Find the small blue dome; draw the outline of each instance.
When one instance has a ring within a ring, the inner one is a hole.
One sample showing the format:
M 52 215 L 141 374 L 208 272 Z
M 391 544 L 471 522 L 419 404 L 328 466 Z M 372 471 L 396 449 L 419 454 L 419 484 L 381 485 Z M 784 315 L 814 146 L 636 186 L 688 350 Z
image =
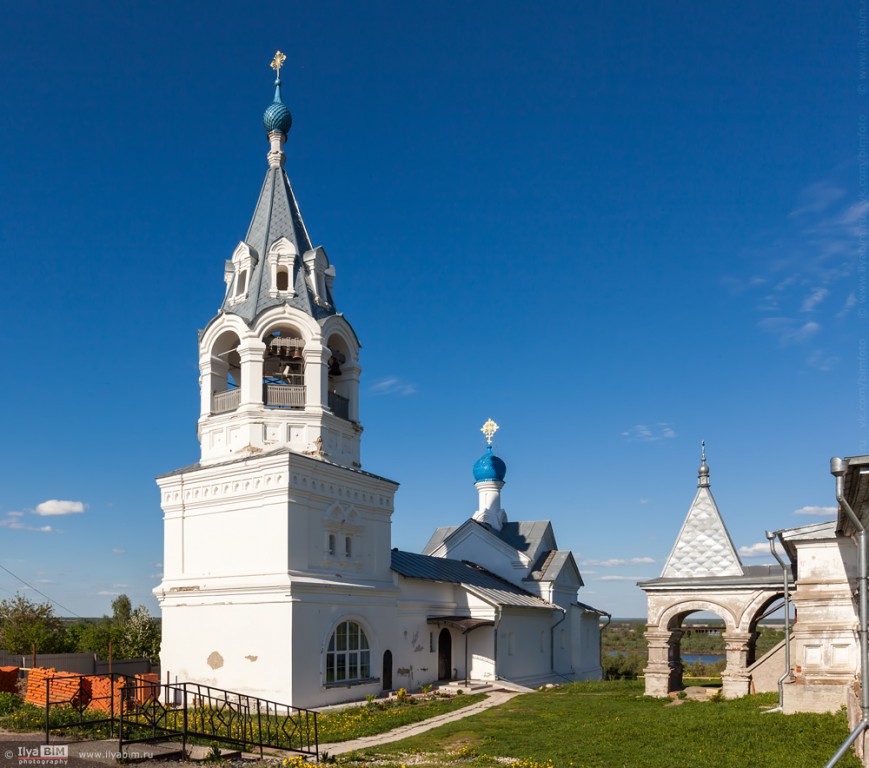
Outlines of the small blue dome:
M 503 481 L 506 474 L 506 465 L 503 460 L 493 454 L 491 445 L 488 446 L 485 454 L 474 464 L 473 471 L 475 482 L 498 480 Z
M 285 134 L 289 133 L 292 123 L 292 117 L 290 111 L 281 99 L 280 86 L 280 79 L 276 83 L 275 98 L 273 103 L 268 106 L 263 115 L 263 123 L 267 132 L 279 131 Z

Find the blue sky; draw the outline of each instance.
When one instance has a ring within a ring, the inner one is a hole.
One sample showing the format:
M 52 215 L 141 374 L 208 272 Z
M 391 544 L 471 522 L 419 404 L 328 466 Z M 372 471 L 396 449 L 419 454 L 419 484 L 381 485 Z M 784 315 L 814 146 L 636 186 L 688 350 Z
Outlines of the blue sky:
M 0 243 L 5 271 L 2 322 L 4 426 L 0 495 L 0 564 L 59 603 L 59 614 L 101 615 L 120 591 L 154 611 L 162 558 L 162 519 L 154 476 L 197 461 L 197 336 L 223 299 L 223 262 L 245 234 L 266 168 L 262 112 L 272 98 L 271 56 L 285 50 L 284 96 L 294 115 L 286 165 L 309 230 L 337 267 L 336 301 L 363 340 L 363 467 L 401 482 L 393 524 L 393 545 L 419 551 L 436 525 L 459 524 L 476 509 L 471 467 L 484 448 L 479 428 L 489 416 L 502 425 L 494 445 L 509 467 L 502 501 L 510 519 L 552 519 L 560 546 L 575 551 L 586 582 L 579 598 L 619 616 L 644 616 L 645 598 L 634 582 L 659 575 L 695 492 L 700 439 L 706 439 L 714 494 L 737 546 L 751 552 L 766 530 L 811 523 L 833 515 L 829 456 L 866 453 L 866 195 L 863 8 L 850 3 L 528 2 L 107 3 L 6 2 L 0 37 Z M 38 594 L 0 570 L 0 597 Z

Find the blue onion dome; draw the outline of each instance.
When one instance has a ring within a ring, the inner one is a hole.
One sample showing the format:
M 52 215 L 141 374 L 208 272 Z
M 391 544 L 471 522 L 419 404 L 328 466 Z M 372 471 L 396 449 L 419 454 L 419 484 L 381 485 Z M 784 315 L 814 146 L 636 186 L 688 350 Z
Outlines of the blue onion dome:
M 275 83 L 276 87 L 274 101 L 266 109 L 263 116 L 263 122 L 267 133 L 278 131 L 287 134 L 291 128 L 292 122 L 292 117 L 290 111 L 282 101 L 280 89 L 281 82 L 278 78 Z
M 506 465 L 503 460 L 493 454 L 491 445 L 489 445 L 484 455 L 474 464 L 473 471 L 475 482 L 498 480 L 503 481 L 506 474 Z

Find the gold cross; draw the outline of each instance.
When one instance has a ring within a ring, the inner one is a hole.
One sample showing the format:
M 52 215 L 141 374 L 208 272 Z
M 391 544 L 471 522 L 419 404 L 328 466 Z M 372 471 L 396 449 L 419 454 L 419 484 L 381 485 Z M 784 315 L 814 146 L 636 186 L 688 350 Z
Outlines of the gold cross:
M 271 68 L 275 70 L 278 76 L 287 56 L 278 50 L 275 55 L 270 65 Z
M 486 421 L 481 429 L 481 431 L 487 439 L 487 444 L 492 445 L 492 438 L 495 432 L 499 429 L 499 425 L 490 418 Z

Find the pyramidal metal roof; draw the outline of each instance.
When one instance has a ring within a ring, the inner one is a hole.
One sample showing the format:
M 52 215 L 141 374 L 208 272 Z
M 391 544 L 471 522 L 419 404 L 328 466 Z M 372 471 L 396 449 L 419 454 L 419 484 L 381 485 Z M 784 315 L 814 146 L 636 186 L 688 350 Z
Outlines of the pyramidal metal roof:
M 220 310 L 241 316 L 249 324 L 265 310 L 273 306 L 284 304 L 295 307 L 318 320 L 336 313 L 330 284 L 320 286 L 326 295 L 318 302 L 308 282 L 304 256 L 315 250 L 304 223 L 284 166 L 287 157 L 282 149 L 293 119 L 281 99 L 280 67 L 285 57 L 279 51 L 271 65 L 278 73 L 274 101 L 265 111 L 264 123 L 271 147 L 268 157 L 269 165 L 246 237 L 243 242 L 253 251 L 252 268 L 247 280 L 247 289 L 242 299 L 227 292 Z M 271 247 L 283 237 L 296 249 L 293 271 L 289 281 L 293 291 L 279 290 L 271 281 L 276 278 L 266 261 Z M 334 276 L 324 251 L 319 246 L 316 250 L 318 268 L 322 269 L 324 261 L 330 275 Z
M 293 306 L 317 319 L 335 314 L 334 303 L 331 295 L 327 296 L 327 305 L 316 305 L 307 280 L 302 256 L 313 249 L 312 244 L 287 175 L 282 167 L 268 169 L 247 234 L 244 241 L 255 253 L 257 260 L 250 277 L 250 287 L 245 299 L 238 301 L 227 294 L 222 305 L 222 311 L 239 315 L 249 323 L 266 309 L 281 304 Z M 284 237 L 294 245 L 298 254 L 292 278 L 295 295 L 289 298 L 285 295 L 272 295 L 271 274 L 266 263 L 266 257 L 272 244 Z
M 708 472 L 704 457 L 698 484 L 697 492 L 672 550 L 661 574 L 661 578 L 689 578 L 743 576 L 743 567 L 711 492 L 709 487 Z

